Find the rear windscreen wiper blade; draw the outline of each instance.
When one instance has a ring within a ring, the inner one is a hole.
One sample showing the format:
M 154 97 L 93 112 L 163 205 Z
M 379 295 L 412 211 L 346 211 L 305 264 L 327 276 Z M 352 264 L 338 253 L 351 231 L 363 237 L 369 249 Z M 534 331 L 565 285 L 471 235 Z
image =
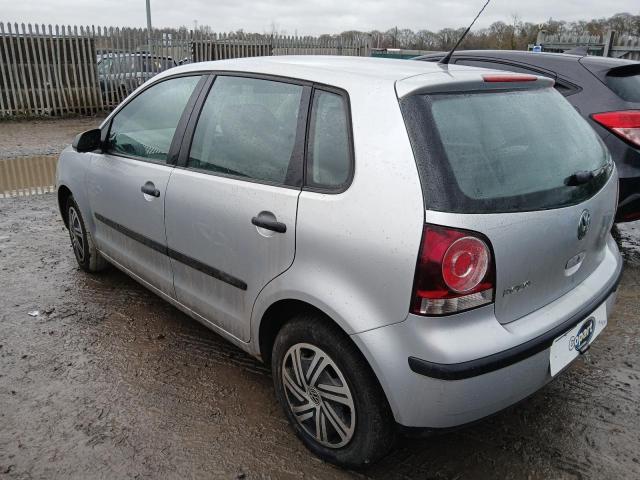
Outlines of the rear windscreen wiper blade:
M 590 171 L 578 171 L 565 179 L 564 183 L 568 186 L 577 186 L 585 184 L 591 181 L 594 177 L 594 172 Z

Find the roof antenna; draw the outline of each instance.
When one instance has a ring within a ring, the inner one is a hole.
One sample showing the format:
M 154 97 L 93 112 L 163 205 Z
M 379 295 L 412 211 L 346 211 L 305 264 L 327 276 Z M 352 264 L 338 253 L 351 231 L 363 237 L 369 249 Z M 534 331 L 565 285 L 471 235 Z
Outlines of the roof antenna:
M 450 52 L 437 63 L 443 65 L 448 65 L 450 61 L 453 54 L 459 45 L 469 32 L 472 27 L 476 21 L 480 16 L 490 2 L 490 0 L 487 1 L 466 30 L 458 40 L 455 45 Z

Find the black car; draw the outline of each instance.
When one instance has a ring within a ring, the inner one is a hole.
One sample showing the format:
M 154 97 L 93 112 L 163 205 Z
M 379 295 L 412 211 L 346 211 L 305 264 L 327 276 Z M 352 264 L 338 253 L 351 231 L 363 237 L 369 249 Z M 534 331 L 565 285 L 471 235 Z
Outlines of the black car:
M 456 51 L 449 63 L 546 76 L 555 79 L 555 88 L 589 121 L 608 147 L 616 163 L 620 180 L 619 203 L 616 221 L 622 222 L 640 219 L 640 62 L 602 57 L 569 54 L 495 50 Z M 444 56 L 444 52 L 417 57 L 413 60 L 437 62 Z

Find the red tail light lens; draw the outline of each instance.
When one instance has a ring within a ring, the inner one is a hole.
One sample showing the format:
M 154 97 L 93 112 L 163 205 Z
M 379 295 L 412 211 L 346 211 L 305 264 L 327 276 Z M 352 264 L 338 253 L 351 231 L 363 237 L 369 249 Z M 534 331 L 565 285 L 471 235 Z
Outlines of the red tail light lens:
M 411 313 L 422 315 L 445 315 L 459 312 L 491 303 L 493 299 L 495 280 L 495 269 L 488 242 L 482 235 L 474 232 L 427 224 L 424 228 L 422 243 L 415 274 Z
M 442 266 L 442 273 L 445 284 L 453 291 L 459 293 L 464 293 L 469 291 L 476 287 L 486 275 L 488 268 L 490 257 L 490 253 L 488 248 L 484 242 L 477 238 L 468 236 L 460 238 L 451 244 L 444 256 Z
M 619 137 L 636 147 L 640 147 L 640 110 L 629 110 L 625 111 L 619 111 L 598 113 L 591 115 L 592 119 L 615 134 Z

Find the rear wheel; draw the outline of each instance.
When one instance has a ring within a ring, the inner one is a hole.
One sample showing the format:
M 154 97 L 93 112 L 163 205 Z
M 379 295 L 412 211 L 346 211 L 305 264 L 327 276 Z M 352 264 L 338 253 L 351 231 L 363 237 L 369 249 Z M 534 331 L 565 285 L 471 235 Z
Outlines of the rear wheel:
M 82 270 L 91 273 L 101 271 L 107 266 L 107 262 L 100 255 L 96 248 L 90 233 L 86 228 L 81 212 L 72 195 L 68 197 L 66 207 L 69 233 L 72 247 L 78 264 Z
M 276 394 L 296 434 L 311 451 L 326 461 L 340 465 L 355 468 L 375 462 L 391 449 L 396 438 L 395 425 L 385 396 L 368 364 L 348 338 L 340 329 L 328 323 L 320 315 L 308 314 L 299 317 L 286 324 L 279 332 L 273 348 L 272 367 Z

